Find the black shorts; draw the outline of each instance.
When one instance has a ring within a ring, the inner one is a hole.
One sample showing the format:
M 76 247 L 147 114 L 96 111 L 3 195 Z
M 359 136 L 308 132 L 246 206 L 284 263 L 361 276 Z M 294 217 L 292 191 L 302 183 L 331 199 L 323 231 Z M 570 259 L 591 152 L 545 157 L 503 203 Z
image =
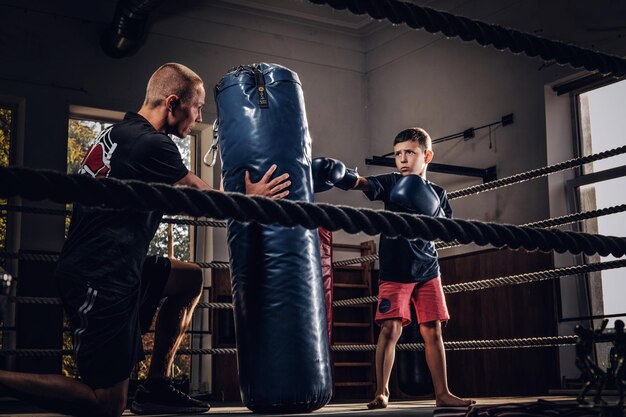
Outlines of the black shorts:
M 126 286 L 102 280 L 96 284 L 87 281 L 83 282 L 58 277 L 59 288 L 66 313 L 69 319 L 74 341 L 74 353 L 80 375 L 83 381 L 92 388 L 105 388 L 127 379 L 137 362 L 144 359 L 141 335 L 148 330 L 160 301 L 171 267 L 170 259 L 159 257 L 148 257 L 144 264 L 140 286 Z

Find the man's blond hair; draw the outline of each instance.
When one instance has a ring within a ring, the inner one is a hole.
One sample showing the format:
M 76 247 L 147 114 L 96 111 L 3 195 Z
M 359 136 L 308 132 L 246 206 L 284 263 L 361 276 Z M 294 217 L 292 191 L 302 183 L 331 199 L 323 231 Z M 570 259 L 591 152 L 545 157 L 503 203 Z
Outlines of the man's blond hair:
M 197 92 L 199 87 L 203 85 L 203 80 L 191 69 L 181 64 L 175 63 L 167 63 L 158 68 L 151 77 L 147 85 L 144 106 L 150 108 L 154 108 L 160 105 L 164 99 L 170 95 L 176 95 L 182 101 L 193 98 Z

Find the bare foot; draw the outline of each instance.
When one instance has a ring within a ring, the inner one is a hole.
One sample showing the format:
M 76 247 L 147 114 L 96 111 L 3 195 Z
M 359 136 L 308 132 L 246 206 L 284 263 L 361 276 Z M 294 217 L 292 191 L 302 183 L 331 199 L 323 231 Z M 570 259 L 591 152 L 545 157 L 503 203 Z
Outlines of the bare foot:
M 388 396 L 387 396 L 380 394 L 381 395 L 376 395 L 376 397 L 372 401 L 367 404 L 367 408 L 371 410 L 374 409 L 382 409 L 387 407 L 388 405 Z
M 437 396 L 436 401 L 436 407 L 466 407 L 476 403 L 476 401 L 471 399 L 466 399 L 460 398 L 450 393 Z

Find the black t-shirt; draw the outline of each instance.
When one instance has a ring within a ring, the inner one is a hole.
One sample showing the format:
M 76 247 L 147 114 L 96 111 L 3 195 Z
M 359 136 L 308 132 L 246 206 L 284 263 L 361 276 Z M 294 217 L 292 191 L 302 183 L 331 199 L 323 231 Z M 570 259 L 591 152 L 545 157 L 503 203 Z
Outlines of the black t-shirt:
M 420 239 L 409 240 L 402 237 L 392 238 L 381 234 L 379 251 L 380 263 L 380 280 L 405 283 L 418 282 L 424 282 L 439 276 L 440 272 L 436 251 L 433 242 Z M 404 211 L 398 206 L 389 201 L 389 193 L 401 177 L 401 173 L 391 173 L 375 176 L 366 177 L 369 182 L 371 189 L 363 192 L 371 200 L 383 200 L 385 210 L 394 211 Z M 452 210 L 449 204 L 445 190 L 432 182 L 427 181 L 439 198 L 441 209 L 447 218 L 452 218 Z
M 122 286 L 134 286 L 138 284 L 142 267 L 148 247 L 162 218 L 161 212 L 126 210 L 118 211 L 95 208 L 74 204 L 68 236 L 61 253 L 57 269 L 57 276 L 88 282 L 95 287 L 113 281 Z M 173 184 L 189 173 L 182 161 L 178 148 L 168 136 L 155 130 L 147 120 L 138 114 L 129 112 L 122 121 L 104 130 L 90 147 L 81 164 L 80 172 L 97 178 L 108 177 L 120 179 L 133 179 L 149 182 Z

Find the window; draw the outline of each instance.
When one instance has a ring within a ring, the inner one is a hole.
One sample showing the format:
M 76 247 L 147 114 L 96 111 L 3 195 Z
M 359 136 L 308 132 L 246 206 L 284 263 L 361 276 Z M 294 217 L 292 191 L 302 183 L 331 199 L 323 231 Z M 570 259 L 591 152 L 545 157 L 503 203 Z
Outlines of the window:
M 193 250 L 192 240 L 193 228 L 192 226 L 162 223 L 159 227 L 152 242 L 149 247 L 148 254 L 153 255 L 168 256 L 168 243 L 172 245 L 173 253 L 173 257 L 180 260 L 189 261 L 193 260 Z M 183 139 L 172 136 L 172 139 L 178 147 L 182 157 L 183 162 L 190 171 L 195 172 L 195 157 L 196 135 L 190 135 Z
M 74 106 L 69 110 L 73 116 L 69 119 L 68 138 L 67 173 L 77 173 L 83 157 L 91 144 L 103 130 L 123 118 L 123 113 Z M 193 238 L 195 231 L 193 226 L 162 223 L 159 227 L 148 249 L 148 255 L 168 256 L 170 246 L 174 257 L 180 260 L 193 261 Z M 172 136 L 172 140 L 178 147 L 185 165 L 191 172 L 195 171 L 196 151 L 197 142 L 196 135 L 192 134 L 183 139 Z M 190 373 L 190 355 L 176 356 L 173 367 L 173 376 L 177 376 Z M 70 376 L 77 375 L 77 369 L 72 357 L 63 357 L 63 373 Z M 146 378 L 151 357 L 147 359 L 139 364 L 137 375 L 140 378 Z M 153 349 L 154 333 L 150 332 L 144 338 L 144 349 Z M 191 348 L 191 335 L 187 334 L 181 344 L 180 349 Z M 71 334 L 66 332 L 64 338 L 64 349 L 71 349 Z M 66 220 L 66 235 L 69 224 L 69 215 Z
M 76 117 L 69 120 L 68 139 L 67 173 L 77 173 L 80 167 L 80 163 L 89 146 L 102 131 L 114 123 L 110 121 L 94 118 Z M 193 230 L 192 226 L 182 225 L 170 225 L 163 223 L 159 227 L 149 247 L 148 255 L 168 256 L 168 243 L 172 246 L 174 258 L 187 261 L 192 260 L 193 256 L 192 236 Z M 185 165 L 190 171 L 195 171 L 195 157 L 196 135 L 190 135 L 183 139 L 171 137 L 178 147 Z M 69 224 L 69 216 L 66 222 L 66 234 Z
M 11 144 L 14 133 L 14 116 L 15 112 L 14 107 L 6 104 L 0 103 L 0 166 L 9 166 L 11 162 Z M 5 250 L 7 246 L 7 210 L 0 210 L 0 250 Z M 0 266 L 6 269 L 6 261 L 3 257 L 0 261 Z M 0 199 L 0 205 L 6 205 L 8 200 Z
M 625 144 L 626 119 L 623 114 L 626 103 L 626 80 L 589 91 L 578 96 L 580 143 L 582 156 L 617 148 Z M 626 190 L 626 153 L 588 164 L 581 177 L 577 178 L 574 183 L 578 190 L 579 210 L 584 211 L 611 207 L 625 203 L 622 190 Z M 622 297 L 626 290 L 626 282 L 623 278 L 624 269 L 614 269 L 600 272 L 597 278 L 601 278 L 601 285 L 595 292 L 591 290 L 591 302 L 606 315 L 626 314 L 626 298 Z M 595 220 L 586 222 L 586 231 L 605 235 L 626 236 L 626 213 L 619 213 L 600 217 Z M 595 256 L 592 262 L 615 260 L 613 256 L 605 257 Z M 615 319 L 625 320 L 626 316 L 610 318 L 609 327 L 613 327 Z
M 11 162 L 11 145 L 15 130 L 14 127 L 15 110 L 12 106 L 0 103 L 0 166 L 9 166 Z M 0 212 L 0 250 L 6 250 L 7 246 L 7 223 L 8 218 L 7 211 L 3 209 Z M 4 331 L 0 328 L 0 349 L 4 344 Z M 0 256 L 0 267 L 7 269 L 6 259 Z M 6 205 L 8 200 L 0 198 L 0 205 Z M 0 325 L 4 326 L 4 322 L 0 322 Z

